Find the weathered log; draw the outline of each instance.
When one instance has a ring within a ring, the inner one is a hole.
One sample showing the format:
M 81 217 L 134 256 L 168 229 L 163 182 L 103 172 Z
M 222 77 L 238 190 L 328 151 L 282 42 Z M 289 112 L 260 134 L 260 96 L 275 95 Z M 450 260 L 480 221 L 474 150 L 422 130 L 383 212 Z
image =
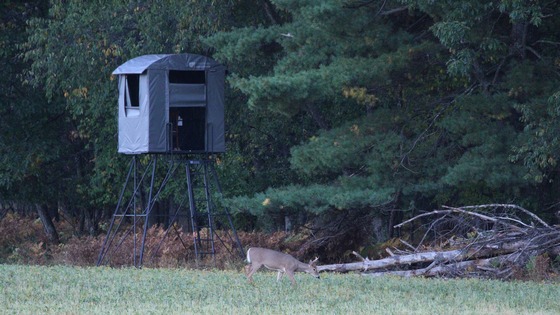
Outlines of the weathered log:
M 480 257 L 484 257 L 497 251 L 493 249 L 467 250 L 458 249 L 459 250 L 454 250 L 438 252 L 439 251 L 426 252 L 403 255 L 397 255 L 377 260 L 366 260 L 359 262 L 341 264 L 337 264 L 318 266 L 318 271 L 325 271 L 348 272 L 346 271 L 381 269 L 401 265 L 408 265 L 418 263 L 426 263 L 436 261 L 458 261 Z M 513 253 L 513 250 L 508 251 Z
M 477 260 L 469 260 L 435 266 L 430 266 L 426 268 L 411 270 L 399 270 L 364 273 L 360 275 L 373 277 L 386 276 L 390 275 L 395 276 L 409 277 L 416 276 L 422 276 L 431 277 L 445 275 L 456 275 L 463 274 L 467 272 L 475 273 L 478 271 L 489 271 L 498 274 L 502 272 L 502 270 L 492 266 L 500 266 L 505 264 L 512 263 L 515 258 L 511 255 L 503 255 L 501 256 Z
M 318 271 L 333 271 L 337 272 L 360 271 L 358 270 L 366 271 L 419 263 L 426 263 L 435 262 L 439 264 L 450 262 L 470 261 L 466 265 L 472 265 L 474 261 L 478 261 L 480 265 L 487 261 L 495 263 L 500 261 L 491 259 L 507 256 L 514 260 L 517 255 L 507 255 L 519 252 L 522 250 L 529 250 L 533 251 L 537 248 L 530 247 L 527 241 L 520 241 L 513 243 L 505 243 L 500 246 L 486 246 L 480 249 L 461 249 L 446 251 L 439 251 L 426 252 L 403 255 L 397 255 L 377 260 L 364 259 L 363 261 L 350 263 L 323 265 L 317 267 Z M 553 254 L 560 253 L 560 244 L 549 248 L 547 252 Z M 404 274 L 414 275 L 414 272 L 407 270 Z M 425 270 L 419 269 L 418 274 L 425 272 Z M 398 274 L 398 272 L 386 272 L 389 274 Z M 439 272 L 443 267 L 432 272 Z

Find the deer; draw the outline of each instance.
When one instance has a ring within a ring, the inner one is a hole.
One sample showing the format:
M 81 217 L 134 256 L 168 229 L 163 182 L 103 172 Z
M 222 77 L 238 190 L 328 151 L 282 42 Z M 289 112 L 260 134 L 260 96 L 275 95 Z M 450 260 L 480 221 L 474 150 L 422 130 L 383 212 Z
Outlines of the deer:
M 251 264 L 244 267 L 249 283 L 253 283 L 252 275 L 263 266 L 271 270 L 278 271 L 277 282 L 281 280 L 284 274 L 287 274 L 293 286 L 297 284 L 294 278 L 294 272 L 305 272 L 317 278 L 320 278 L 316 264 L 318 257 L 312 260 L 308 264 L 301 262 L 292 256 L 288 254 L 265 248 L 252 247 L 247 250 L 247 261 Z

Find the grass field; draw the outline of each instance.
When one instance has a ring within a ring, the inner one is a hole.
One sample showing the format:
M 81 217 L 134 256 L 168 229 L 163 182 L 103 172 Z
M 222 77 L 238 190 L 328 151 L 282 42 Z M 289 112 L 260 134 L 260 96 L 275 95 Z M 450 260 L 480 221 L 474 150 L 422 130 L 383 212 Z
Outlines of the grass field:
M 47 267 L 35 266 L 0 265 L 0 313 L 5 314 L 408 314 L 560 314 L 560 288 L 559 284 L 465 280 L 404 279 L 398 278 L 369 278 L 354 274 L 322 274 L 320 281 L 305 274 L 297 274 L 298 287 L 291 287 L 287 278 L 276 284 L 276 275 L 269 272 L 259 272 L 254 277 L 254 285 L 248 284 L 242 272 L 169 269 L 135 269 L 81 268 L 62 266 Z

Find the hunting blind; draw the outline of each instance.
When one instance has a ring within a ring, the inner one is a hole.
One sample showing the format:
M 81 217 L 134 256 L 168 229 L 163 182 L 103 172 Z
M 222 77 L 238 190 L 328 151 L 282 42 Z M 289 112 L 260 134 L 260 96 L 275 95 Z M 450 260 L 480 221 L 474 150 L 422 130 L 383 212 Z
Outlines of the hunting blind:
M 194 239 L 191 245 L 198 263 L 207 255 L 215 259 L 216 248 L 215 239 L 219 240 L 230 253 L 237 252 L 243 256 L 243 250 L 227 208 L 218 209 L 214 199 L 222 194 L 214 164 L 213 156 L 225 152 L 224 95 L 226 67 L 208 57 L 192 54 L 162 54 L 139 56 L 124 63 L 112 73 L 118 77 L 118 152 L 132 156 L 127 175 L 105 240 L 98 257 L 97 265 L 112 264 L 112 256 L 123 247 L 132 247 L 131 259 L 134 266 L 142 267 L 148 227 L 156 223 L 167 228 L 157 246 L 148 250 L 154 260 L 158 257 L 160 248 L 168 234 L 175 232 L 177 238 L 181 238 L 180 229 Z M 158 155 L 168 162 L 165 177 L 158 163 Z M 159 200 L 162 195 L 173 195 L 166 203 Z M 187 252 L 191 249 L 189 242 L 180 239 Z M 171 193 L 164 192 L 167 185 L 176 187 Z M 171 180 L 183 181 L 176 185 L 168 185 Z M 136 158 L 145 154 L 148 158 Z M 173 204 L 166 208 L 161 204 Z M 184 172 L 177 171 L 184 166 Z M 180 192 L 176 188 L 187 190 Z
M 186 153 L 219 153 L 225 151 L 224 123 L 224 95 L 225 67 L 208 57 L 192 54 L 163 54 L 161 55 L 146 55 L 137 57 L 126 62 L 116 69 L 112 74 L 118 76 L 118 152 L 126 154 L 159 153 L 181 152 Z

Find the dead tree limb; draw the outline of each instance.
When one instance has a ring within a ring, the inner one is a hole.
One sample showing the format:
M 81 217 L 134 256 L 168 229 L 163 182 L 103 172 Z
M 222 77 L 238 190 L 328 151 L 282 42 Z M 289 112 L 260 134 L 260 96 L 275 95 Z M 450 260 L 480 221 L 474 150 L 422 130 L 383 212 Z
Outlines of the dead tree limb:
M 508 204 L 489 204 L 476 206 L 456 207 L 445 206 L 440 209 L 418 215 L 396 226 L 398 228 L 416 221 L 423 221 L 420 227 L 425 233 L 420 243 L 415 246 L 403 240 L 404 249 L 388 250 L 390 256 L 377 260 L 370 260 L 361 256 L 356 252 L 352 253 L 362 261 L 342 264 L 323 265 L 318 267 L 318 271 L 333 271 L 338 272 L 361 271 L 369 276 L 391 275 L 412 276 L 447 276 L 451 277 L 478 276 L 488 276 L 506 278 L 513 274 L 512 268 L 524 267 L 531 258 L 544 254 L 555 257 L 560 255 L 560 227 L 549 225 L 533 213 L 519 206 Z M 419 252 L 418 248 L 431 248 L 431 250 Z M 430 216 L 435 219 L 426 221 Z
M 371 273 L 362 273 L 363 276 L 370 276 L 375 277 L 391 275 L 407 277 L 418 276 L 424 276 L 431 277 L 445 275 L 461 276 L 467 273 L 475 273 L 478 271 L 492 272 L 497 274 L 505 272 L 499 268 L 495 268 L 495 266 L 501 266 L 509 263 L 513 263 L 513 256 L 509 255 L 503 255 L 491 258 L 476 260 L 470 260 L 451 263 L 438 265 L 437 266 L 410 270 L 396 270 Z M 510 272 L 510 268 L 508 268 L 506 272 Z
M 460 249 L 458 250 L 454 250 L 438 252 L 439 251 L 417 253 L 406 255 L 393 256 L 377 260 L 364 260 L 360 262 L 318 266 L 318 271 L 330 271 L 345 272 L 354 270 L 369 270 L 380 269 L 398 266 L 404 266 L 418 263 L 422 263 L 438 261 L 460 261 L 466 259 L 472 259 L 484 256 L 495 250 L 485 250 L 467 251 Z
M 545 227 L 550 228 L 550 226 L 536 215 L 533 213 L 517 205 L 511 204 L 484 204 L 486 205 L 470 206 L 461 207 L 464 209 L 472 209 L 493 208 L 499 208 L 497 207 L 506 208 L 510 208 L 522 211 L 524 214 L 528 215 L 536 221 Z

